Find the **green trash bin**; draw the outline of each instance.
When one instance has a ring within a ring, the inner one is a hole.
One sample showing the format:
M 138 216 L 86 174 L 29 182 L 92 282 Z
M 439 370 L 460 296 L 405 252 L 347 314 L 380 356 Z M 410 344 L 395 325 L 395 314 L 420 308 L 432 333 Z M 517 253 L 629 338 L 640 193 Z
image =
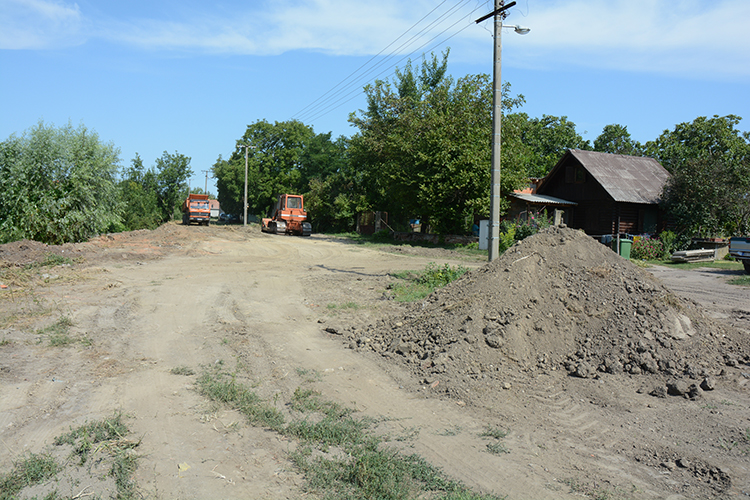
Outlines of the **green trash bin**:
M 633 241 L 629 239 L 623 239 L 619 239 L 620 249 L 619 255 L 626 259 L 630 259 L 631 248 Z M 617 252 L 618 239 L 614 238 L 611 243 L 611 247 L 613 251 Z

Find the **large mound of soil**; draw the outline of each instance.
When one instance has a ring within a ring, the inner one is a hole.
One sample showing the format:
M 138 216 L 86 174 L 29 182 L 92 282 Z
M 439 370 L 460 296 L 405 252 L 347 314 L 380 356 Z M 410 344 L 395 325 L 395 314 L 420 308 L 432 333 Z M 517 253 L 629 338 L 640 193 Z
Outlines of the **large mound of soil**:
M 667 391 L 693 397 L 700 397 L 700 386 L 709 387 L 724 366 L 748 361 L 748 342 L 735 331 L 707 319 L 696 304 L 679 299 L 649 274 L 581 232 L 565 228 L 551 228 L 518 243 L 497 260 L 471 272 L 430 296 L 405 317 L 384 320 L 353 333 L 350 344 L 352 348 L 371 350 L 408 363 L 423 383 L 432 385 L 434 389 L 462 398 L 470 397 L 473 383 L 503 382 L 510 371 L 523 372 L 566 370 L 571 375 L 585 378 L 598 377 L 601 372 L 657 377 L 660 382 L 653 384 L 655 395 L 665 396 Z

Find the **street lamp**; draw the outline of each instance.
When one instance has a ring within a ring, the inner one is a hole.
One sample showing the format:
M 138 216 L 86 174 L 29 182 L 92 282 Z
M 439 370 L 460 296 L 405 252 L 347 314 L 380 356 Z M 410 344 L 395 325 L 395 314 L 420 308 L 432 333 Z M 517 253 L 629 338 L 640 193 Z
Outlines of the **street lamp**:
M 529 33 L 530 29 L 516 25 L 503 25 L 502 20 L 504 16 L 503 12 L 516 4 L 515 0 L 504 6 L 504 0 L 495 0 L 495 9 L 492 13 L 481 18 L 475 22 L 479 23 L 494 15 L 494 45 L 493 56 L 494 60 L 493 81 L 493 140 L 491 168 L 490 218 L 488 254 L 488 260 L 493 262 L 499 255 L 499 240 L 501 188 L 501 129 L 502 107 L 501 64 L 501 54 L 502 50 L 501 37 L 502 28 L 513 28 L 515 32 L 522 35 Z
M 238 147 L 245 148 L 245 174 L 244 187 L 243 210 L 243 227 L 247 227 L 247 200 L 248 178 L 248 149 L 251 148 L 255 149 L 255 146 L 240 144 L 238 144 Z

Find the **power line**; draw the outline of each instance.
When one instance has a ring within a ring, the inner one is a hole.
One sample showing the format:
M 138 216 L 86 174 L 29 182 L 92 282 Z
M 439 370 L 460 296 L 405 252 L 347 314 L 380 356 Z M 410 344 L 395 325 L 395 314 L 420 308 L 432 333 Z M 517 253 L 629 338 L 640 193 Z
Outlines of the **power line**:
M 446 18 L 472 0 L 462 0 L 439 16 L 406 41 L 393 50 L 378 63 L 371 65 L 373 61 L 404 37 L 432 14 L 436 12 L 447 0 L 445 0 L 382 50 L 328 91 L 302 110 L 294 115 L 299 120 L 313 121 L 354 99 L 361 93 L 364 84 L 383 75 L 402 62 L 451 30 L 482 7 L 476 7 L 467 15 L 452 24 L 396 61 L 392 62 L 402 50 L 410 46 L 427 31 L 437 24 L 441 24 Z M 464 27 L 430 47 L 430 51 L 440 46 L 469 27 L 474 23 L 469 21 Z M 387 66 L 374 76 L 370 76 L 383 65 Z M 395 73 L 391 73 L 387 76 L 391 76 Z

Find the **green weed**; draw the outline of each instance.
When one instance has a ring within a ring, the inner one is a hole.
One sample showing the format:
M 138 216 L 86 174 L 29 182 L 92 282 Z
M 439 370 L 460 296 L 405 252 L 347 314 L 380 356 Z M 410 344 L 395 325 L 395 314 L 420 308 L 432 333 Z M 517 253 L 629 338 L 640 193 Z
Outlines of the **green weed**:
M 74 338 L 70 336 L 69 332 L 73 324 L 72 320 L 66 316 L 62 316 L 54 323 L 42 329 L 37 330 L 37 335 L 46 335 L 50 346 L 60 347 L 61 346 L 66 346 L 76 342 Z
M 179 366 L 177 367 L 173 367 L 170 371 L 171 374 L 178 375 L 187 376 L 191 376 L 195 374 L 195 372 L 192 368 L 185 366 Z
M 287 424 L 282 414 L 278 414 L 270 422 L 257 417 L 258 410 L 248 408 L 267 408 L 261 399 L 242 385 L 232 376 L 212 368 L 199 378 L 198 389 L 209 398 L 223 402 L 245 414 L 252 423 L 265 425 L 282 434 L 299 440 L 301 444 L 290 454 L 290 460 L 305 474 L 310 490 L 332 500 L 355 500 L 376 499 L 405 500 L 415 498 L 440 498 L 454 500 L 496 500 L 496 496 L 475 494 L 460 483 L 449 479 L 439 470 L 417 455 L 406 455 L 385 446 L 383 438 L 375 435 L 370 429 L 375 420 L 355 417 L 355 411 L 324 399 L 315 390 L 298 388 L 292 397 L 289 406 L 292 420 Z
M 15 463 L 11 472 L 6 475 L 0 475 L 0 500 L 11 500 L 17 498 L 17 494 L 24 488 L 40 483 L 54 476 L 59 471 L 60 467 L 51 456 L 47 455 L 33 454 L 30 453 Z
M 405 281 L 404 283 L 397 283 L 391 287 L 395 300 L 402 302 L 411 302 L 421 300 L 438 288 L 440 288 L 459 278 L 469 270 L 466 267 L 460 266 L 451 267 L 448 263 L 440 267 L 434 263 L 429 263 L 423 271 L 404 271 L 392 274 L 392 276 Z
M 480 437 L 487 437 L 497 439 L 502 439 L 506 437 L 510 432 L 495 426 L 487 425 L 485 429 L 480 435 Z

